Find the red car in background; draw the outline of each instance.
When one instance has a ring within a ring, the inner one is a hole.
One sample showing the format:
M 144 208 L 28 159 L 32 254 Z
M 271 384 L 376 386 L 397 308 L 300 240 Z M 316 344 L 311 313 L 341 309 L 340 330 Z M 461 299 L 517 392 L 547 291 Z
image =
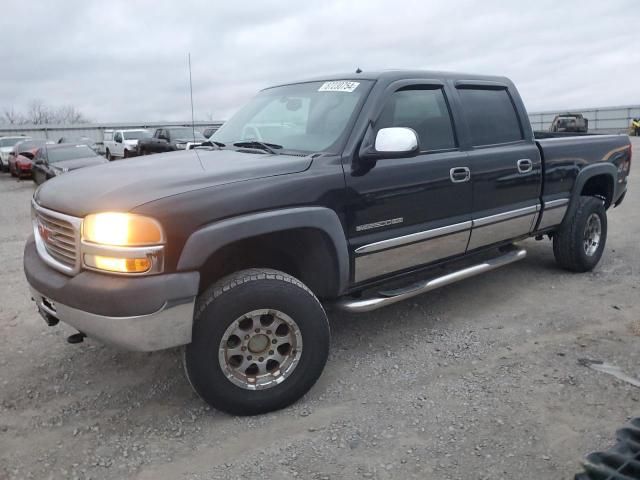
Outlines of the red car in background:
M 11 175 L 19 178 L 32 177 L 32 172 L 33 160 L 39 148 L 45 147 L 48 144 L 53 144 L 54 142 L 43 140 L 26 140 L 16 144 L 10 153 L 8 162 Z

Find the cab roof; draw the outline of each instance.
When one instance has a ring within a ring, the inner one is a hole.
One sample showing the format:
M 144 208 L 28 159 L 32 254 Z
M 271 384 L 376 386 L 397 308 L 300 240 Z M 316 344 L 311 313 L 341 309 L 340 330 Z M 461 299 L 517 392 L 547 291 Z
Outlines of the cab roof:
M 376 81 L 381 81 L 385 83 L 391 83 L 398 80 L 411 79 L 415 79 L 451 80 L 486 81 L 512 84 L 508 77 L 500 76 L 484 75 L 454 72 L 426 70 L 407 70 L 397 69 L 398 70 L 365 71 L 358 73 L 352 72 L 348 73 L 327 75 L 309 78 L 299 81 L 282 83 L 271 87 L 311 82 L 324 81 L 351 80 L 357 81 L 358 79 Z

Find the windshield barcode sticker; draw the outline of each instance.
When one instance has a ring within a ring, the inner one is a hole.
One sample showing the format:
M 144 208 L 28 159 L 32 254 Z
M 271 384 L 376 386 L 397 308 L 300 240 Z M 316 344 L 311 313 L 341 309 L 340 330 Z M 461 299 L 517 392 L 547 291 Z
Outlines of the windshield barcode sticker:
M 324 83 L 317 91 L 336 92 L 346 92 L 351 93 L 357 88 L 360 83 L 353 81 L 330 81 Z

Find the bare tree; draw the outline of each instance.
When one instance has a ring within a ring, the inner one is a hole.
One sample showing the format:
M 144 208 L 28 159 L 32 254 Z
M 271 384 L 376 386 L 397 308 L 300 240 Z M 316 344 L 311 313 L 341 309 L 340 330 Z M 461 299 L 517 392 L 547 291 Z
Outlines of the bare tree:
M 0 123 L 17 124 L 50 125 L 48 124 L 77 124 L 88 123 L 89 121 L 79 109 L 72 105 L 68 105 L 57 107 L 50 107 L 38 98 L 29 102 L 27 109 L 25 113 L 18 112 L 12 107 L 5 107 L 0 117 Z
M 16 112 L 12 105 L 12 107 L 4 107 L 2 117 L 2 122 L 12 125 L 25 123 L 25 119 L 23 114 Z
M 75 107 L 71 105 L 68 105 L 57 108 L 54 112 L 54 116 L 57 118 L 57 123 L 64 124 L 75 124 L 88 123 L 88 121 L 80 111 Z

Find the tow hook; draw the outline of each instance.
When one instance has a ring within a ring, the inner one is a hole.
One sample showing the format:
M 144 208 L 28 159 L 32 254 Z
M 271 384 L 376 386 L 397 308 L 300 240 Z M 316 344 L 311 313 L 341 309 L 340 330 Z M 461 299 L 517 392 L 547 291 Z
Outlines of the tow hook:
M 82 343 L 84 339 L 87 335 L 81 332 L 79 332 L 69 336 L 66 341 L 70 344 L 77 344 Z

